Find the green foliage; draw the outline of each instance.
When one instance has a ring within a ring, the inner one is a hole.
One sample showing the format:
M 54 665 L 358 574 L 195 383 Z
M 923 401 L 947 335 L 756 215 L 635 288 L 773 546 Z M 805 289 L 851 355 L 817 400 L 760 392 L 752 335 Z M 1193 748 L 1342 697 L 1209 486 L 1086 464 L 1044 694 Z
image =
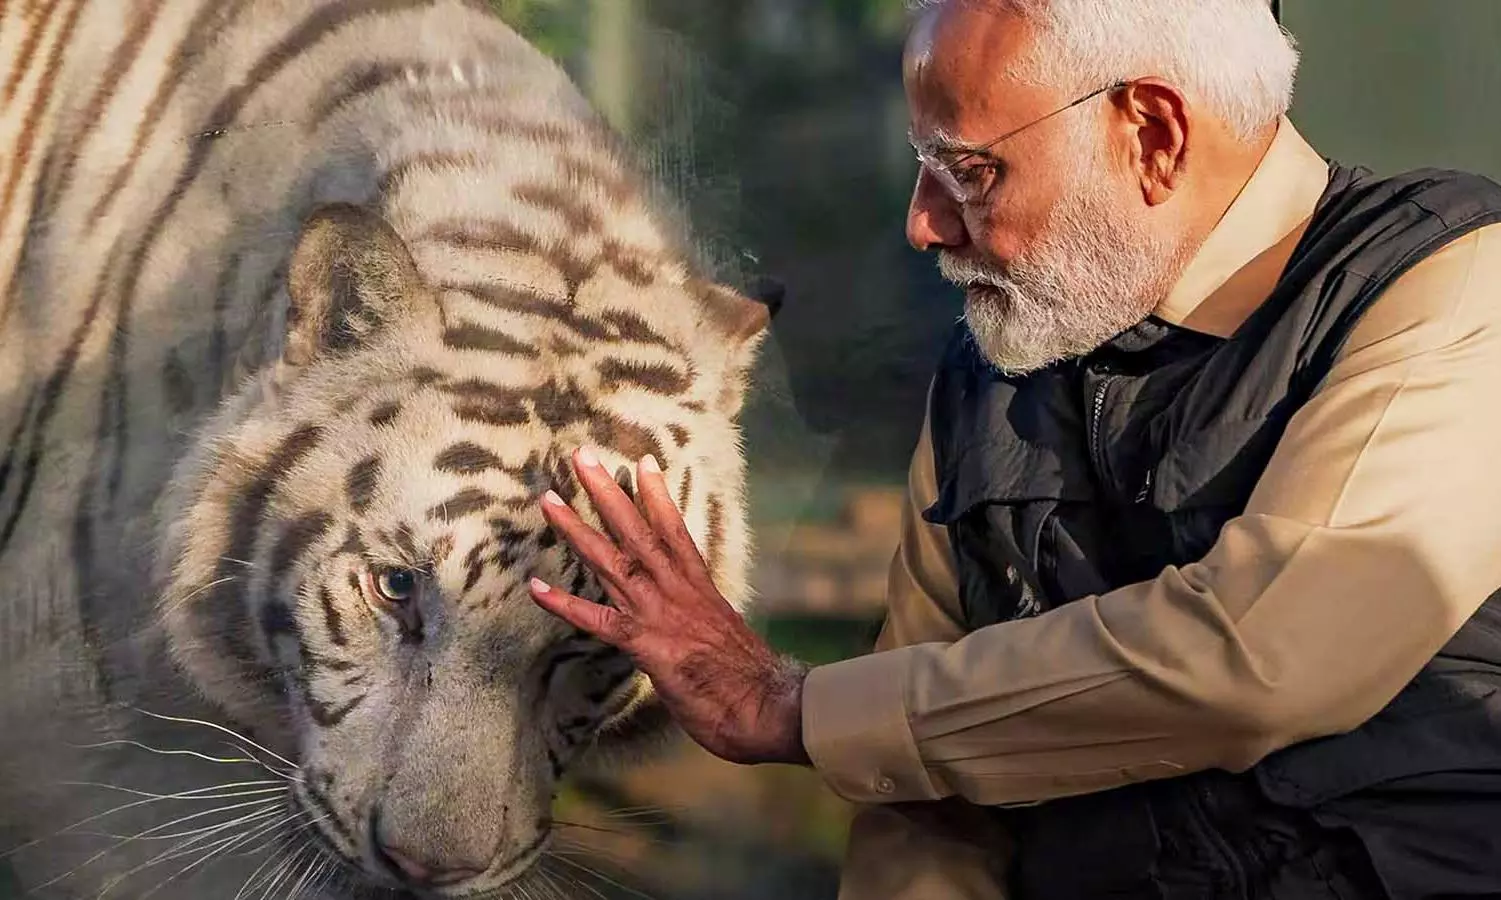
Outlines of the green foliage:
M 900 32 L 905 22 L 905 4 L 900 0 L 827 0 L 837 20 L 844 28 L 885 36 Z
M 816 617 L 800 618 L 783 616 L 753 621 L 753 625 L 775 649 L 814 665 L 823 665 L 859 656 L 868 653 L 880 628 L 880 622 Z
M 546 54 L 561 62 L 577 59 L 583 53 L 586 44 L 587 8 L 580 0 L 489 0 L 491 6 L 502 19 Z

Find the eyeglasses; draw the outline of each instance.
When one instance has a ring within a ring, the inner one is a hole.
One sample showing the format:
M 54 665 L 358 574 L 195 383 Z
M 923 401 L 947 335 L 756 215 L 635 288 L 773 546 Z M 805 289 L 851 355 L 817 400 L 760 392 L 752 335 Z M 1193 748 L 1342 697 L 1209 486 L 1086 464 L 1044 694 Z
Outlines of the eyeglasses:
M 1129 86 L 1132 81 L 1118 81 L 1089 93 L 1039 118 L 1010 131 L 980 146 L 957 151 L 959 155 L 945 163 L 933 151 L 921 147 L 909 132 L 909 141 L 920 163 L 957 203 L 966 204 L 973 202 L 983 185 L 978 177 L 979 171 L 1002 163 L 989 153 L 991 149 L 1020 133 L 1100 95 Z M 986 159 L 992 166 L 972 166 L 957 172 L 956 167 L 977 157 Z

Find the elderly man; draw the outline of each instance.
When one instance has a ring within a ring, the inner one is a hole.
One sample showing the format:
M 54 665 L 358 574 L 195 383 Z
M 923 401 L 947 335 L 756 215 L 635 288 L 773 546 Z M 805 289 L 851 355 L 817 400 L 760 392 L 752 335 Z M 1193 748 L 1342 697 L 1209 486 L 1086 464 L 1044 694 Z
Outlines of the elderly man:
M 1494 457 L 1501 446 L 1501 188 L 1477 176 L 1432 171 L 1385 178 L 1324 161 L 1286 121 L 1297 56 L 1263 0 L 952 0 L 928 4 L 916 17 L 904 61 L 914 143 L 922 163 L 909 214 L 908 233 L 967 294 L 966 316 L 941 360 L 910 475 L 911 505 L 891 576 L 889 616 L 875 654 L 809 671 L 779 658 L 742 625 L 713 588 L 650 459 L 642 461 L 640 514 L 585 450 L 575 468 L 614 538 L 592 531 L 554 497 L 545 514 L 607 584 L 612 604 L 595 606 L 534 583 L 541 605 L 631 652 L 690 735 L 727 760 L 813 764 L 839 794 L 859 803 L 842 895 L 849 898 L 1320 898 L 1501 896 L 1501 480 Z

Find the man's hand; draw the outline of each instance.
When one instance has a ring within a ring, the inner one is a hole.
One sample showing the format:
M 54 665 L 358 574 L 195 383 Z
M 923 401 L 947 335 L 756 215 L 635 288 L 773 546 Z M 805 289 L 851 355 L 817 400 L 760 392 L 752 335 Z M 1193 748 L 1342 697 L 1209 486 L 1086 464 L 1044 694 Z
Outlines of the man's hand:
M 650 455 L 639 462 L 637 474 L 639 509 L 586 449 L 574 454 L 574 471 L 614 541 L 583 522 L 555 493 L 549 491 L 541 507 L 548 522 L 601 580 L 612 605 L 594 604 L 533 579 L 531 589 L 538 605 L 630 655 L 687 734 L 713 754 L 736 763 L 809 763 L 802 744 L 801 695 L 804 667 L 779 656 L 756 635 L 716 589 L 706 565 L 671 498 L 656 461 Z

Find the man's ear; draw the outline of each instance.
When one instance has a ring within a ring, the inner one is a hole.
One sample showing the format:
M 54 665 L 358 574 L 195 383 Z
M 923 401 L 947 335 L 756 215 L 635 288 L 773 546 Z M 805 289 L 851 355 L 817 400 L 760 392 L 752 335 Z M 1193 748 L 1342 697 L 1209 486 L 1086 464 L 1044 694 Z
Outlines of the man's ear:
M 292 255 L 288 281 L 290 301 L 283 361 L 301 367 L 320 357 L 340 354 L 361 346 L 415 304 L 430 302 L 430 294 L 403 240 L 383 218 L 368 209 L 348 204 L 329 204 L 315 209 L 305 221 Z
M 1181 185 L 1188 159 L 1191 121 L 1187 99 L 1175 86 L 1154 78 L 1144 78 L 1132 83 L 1125 88 L 1118 108 L 1122 110 L 1127 124 L 1133 129 L 1135 147 L 1133 155 L 1144 200 L 1150 205 L 1156 206 L 1169 200 Z

